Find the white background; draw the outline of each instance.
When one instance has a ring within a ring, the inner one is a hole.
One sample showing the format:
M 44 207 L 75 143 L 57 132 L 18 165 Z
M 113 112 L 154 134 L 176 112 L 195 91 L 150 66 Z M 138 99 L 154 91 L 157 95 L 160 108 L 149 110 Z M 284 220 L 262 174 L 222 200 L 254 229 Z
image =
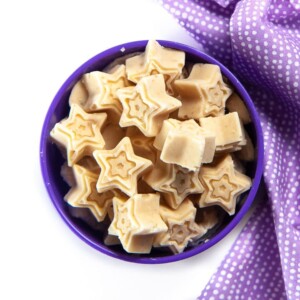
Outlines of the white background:
M 137 299 L 152 300 L 156 299 L 189 300 L 197 297 L 219 265 L 245 222 L 245 219 L 234 231 L 218 244 L 206 252 L 180 262 L 161 265 L 141 265 L 120 261 L 98 252 L 83 242 L 73 234 L 60 218 L 50 200 L 42 180 L 39 162 L 39 140 L 44 117 L 55 94 L 66 78 L 80 65 L 92 56 L 112 46 L 129 41 L 144 39 L 164 39 L 182 42 L 196 47 L 198 46 L 166 11 L 157 3 L 150 0 L 98 1 L 0 1 L 0 83 L 1 110 L 0 123 L 1 142 L 0 151 L 1 190 L 0 221 L 0 299 L 125 299 L 133 300 Z

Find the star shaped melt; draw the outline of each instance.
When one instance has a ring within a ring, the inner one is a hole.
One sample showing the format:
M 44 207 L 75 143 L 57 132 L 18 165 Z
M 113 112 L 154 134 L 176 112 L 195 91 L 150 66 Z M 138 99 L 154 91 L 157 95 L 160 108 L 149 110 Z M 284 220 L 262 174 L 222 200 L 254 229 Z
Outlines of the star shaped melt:
M 201 236 L 205 233 L 204 229 L 195 222 L 196 210 L 193 204 L 189 199 L 185 199 L 178 208 L 174 210 L 164 206 L 160 206 L 160 213 L 163 220 L 168 226 L 168 231 L 159 234 L 155 237 L 153 245 L 155 247 L 168 246 L 174 254 L 183 252 L 187 246 L 189 242 L 194 240 Z
M 159 194 L 137 194 L 125 201 L 116 196 L 113 200 L 114 217 L 108 231 L 110 235 L 118 236 L 125 250 L 130 253 L 150 253 L 154 237 L 156 234 L 167 231 L 167 225 L 163 222 L 159 213 Z
M 202 207 L 217 205 L 221 206 L 229 215 L 233 215 L 235 212 L 237 197 L 244 192 L 248 190 L 251 186 L 251 179 L 245 175 L 237 171 L 234 166 L 234 163 L 231 156 L 228 154 L 218 159 L 213 165 L 209 166 L 202 167 L 200 171 L 199 176 L 201 182 L 204 188 L 204 192 L 199 198 L 199 206 Z
M 224 83 L 220 69 L 217 65 L 207 64 L 195 64 L 188 78 L 184 79 L 179 79 L 174 82 L 174 86 L 181 98 L 182 102 L 182 106 L 179 110 L 178 114 L 179 118 L 184 119 L 192 118 L 197 119 L 201 117 L 225 115 L 225 103 L 233 91 Z
M 111 111 L 120 116 L 122 109 L 122 107 L 116 95 L 116 91 L 120 88 L 123 88 L 129 85 L 126 75 L 124 65 L 117 65 L 107 72 L 96 71 L 84 74 L 80 81 L 76 83 L 71 93 L 69 101 L 70 104 L 75 103 L 81 105 L 85 111 L 89 112 L 102 111 Z
M 98 113 L 92 114 L 86 113 L 78 104 L 72 104 L 68 118 L 64 119 L 55 125 L 50 134 L 54 142 L 66 149 L 68 166 L 71 166 L 76 163 L 85 156 L 90 156 L 94 150 L 99 150 L 104 148 L 105 142 L 101 134 L 101 130 L 107 118 L 107 113 Z
M 135 87 L 129 87 L 117 90 L 117 94 L 123 107 L 123 111 L 120 120 L 120 127 L 136 126 L 141 130 L 146 137 L 153 137 L 158 133 L 164 120 L 168 118 L 169 114 L 177 109 L 181 106 L 181 102 L 175 98 L 170 96 L 166 93 L 163 75 L 159 74 L 145 77 L 141 79 Z
M 66 194 L 64 198 L 71 206 L 81 208 L 88 208 L 92 213 L 97 220 L 99 222 L 103 221 L 107 214 L 109 209 L 112 204 L 112 200 L 116 193 L 112 190 L 102 193 L 98 193 L 96 188 L 96 184 L 99 176 L 95 173 L 81 166 L 75 164 L 72 168 L 76 184 L 71 187 L 70 191 Z
M 162 47 L 159 43 L 151 39 L 147 44 L 145 52 L 136 56 L 126 59 L 126 70 L 128 79 L 135 83 L 136 83 L 142 78 L 146 76 L 158 74 L 163 74 L 166 82 L 167 89 L 170 94 L 173 94 L 173 90 L 172 85 L 175 79 L 180 78 L 178 77 L 182 74 L 182 70 L 185 63 L 185 52 Z
M 168 205 L 174 209 L 178 208 L 178 207 L 188 195 L 202 193 L 204 190 L 202 185 L 198 177 L 199 171 L 190 171 L 186 169 L 176 165 L 171 164 L 167 164 L 161 161 L 158 156 L 156 163 L 154 167 L 150 172 L 143 176 L 143 180 L 150 186 L 157 191 L 162 193 Z
M 135 155 L 130 139 L 128 137 L 124 137 L 114 149 L 110 150 L 98 150 L 93 153 L 94 157 L 101 169 L 100 175 L 97 184 L 97 188 L 98 192 L 102 192 L 116 188 L 120 190 L 129 196 L 132 196 L 137 193 L 137 182 L 140 176 L 152 166 L 152 162 L 139 156 Z

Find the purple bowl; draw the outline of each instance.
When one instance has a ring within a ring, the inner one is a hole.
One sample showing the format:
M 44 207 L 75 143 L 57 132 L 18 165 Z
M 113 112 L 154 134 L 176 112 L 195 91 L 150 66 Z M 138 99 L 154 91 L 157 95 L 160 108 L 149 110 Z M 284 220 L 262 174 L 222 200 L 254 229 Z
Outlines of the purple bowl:
M 109 49 L 95 56 L 86 62 L 75 71 L 65 82 L 59 90 L 51 104 L 46 116 L 42 130 L 40 145 L 40 160 L 43 179 L 50 197 L 54 205 L 61 216 L 66 223 L 76 235 L 88 244 L 103 253 L 119 259 L 137 263 L 157 264 L 178 261 L 192 256 L 204 251 L 218 242 L 230 232 L 240 221 L 249 209 L 256 195 L 261 179 L 263 167 L 263 137 L 259 119 L 253 103 L 245 89 L 235 76 L 224 66 L 220 62 L 196 49 L 176 42 L 166 41 L 158 41 L 162 46 L 181 50 L 185 52 L 187 61 L 194 62 L 204 62 L 218 65 L 237 93 L 241 96 L 249 111 L 252 121 L 251 125 L 247 129 L 256 148 L 256 161 L 247 167 L 247 174 L 254 180 L 250 191 L 244 194 L 237 208 L 236 214 L 230 217 L 226 216 L 223 221 L 222 226 L 215 230 L 212 236 L 204 242 L 186 249 L 183 253 L 174 255 L 167 252 L 155 251 L 150 254 L 146 255 L 129 254 L 124 251 L 121 246 L 106 246 L 103 242 L 103 237 L 102 233 L 93 229 L 80 219 L 72 217 L 68 208 L 68 204 L 63 199 L 69 188 L 60 175 L 60 169 L 63 162 L 63 158 L 57 148 L 51 141 L 49 137 L 49 133 L 56 123 L 68 115 L 69 110 L 68 99 L 72 88 L 84 73 L 102 69 L 115 59 L 127 54 L 144 50 L 148 41 L 144 40 L 123 44 Z

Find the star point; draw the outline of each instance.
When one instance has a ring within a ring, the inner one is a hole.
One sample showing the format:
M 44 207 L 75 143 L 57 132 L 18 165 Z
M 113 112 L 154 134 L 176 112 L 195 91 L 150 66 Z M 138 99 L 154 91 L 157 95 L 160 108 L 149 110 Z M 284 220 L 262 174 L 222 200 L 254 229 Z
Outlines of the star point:
M 201 117 L 225 115 L 225 104 L 232 92 L 230 88 L 224 83 L 220 69 L 217 65 L 207 64 L 195 64 L 188 78 L 183 79 L 179 79 L 174 82 L 175 89 L 180 95 L 182 102 L 182 106 L 179 110 L 178 116 L 182 119 L 192 118 L 197 119 Z
M 117 96 L 116 97 L 116 92 L 119 88 L 123 88 L 130 85 L 127 79 L 125 69 L 125 65 L 117 65 L 112 68 L 106 72 L 95 71 L 88 73 L 84 74 L 80 81 L 76 83 L 71 93 L 69 101 L 70 105 L 74 103 L 81 105 L 84 110 L 88 112 L 94 112 L 103 111 L 112 112 L 118 116 L 121 114 L 122 108 Z
M 165 199 L 169 206 L 175 209 L 181 204 L 188 195 L 202 193 L 204 189 L 198 177 L 198 171 L 194 172 L 180 167 L 180 166 L 165 163 L 158 158 L 157 159 L 156 164 L 152 170 L 143 177 L 143 180 L 150 186 L 154 189 L 162 193 Z
M 180 253 L 184 251 L 190 241 L 192 241 L 203 235 L 205 233 L 204 229 L 195 222 L 196 210 L 193 204 L 190 200 L 186 198 L 179 206 L 176 210 L 171 209 L 165 206 L 160 206 L 160 213 L 163 220 L 167 225 L 168 231 L 159 234 L 155 237 L 153 245 L 155 247 L 168 246 L 173 253 Z
M 185 52 L 163 47 L 157 42 L 151 39 L 147 44 L 145 52 L 136 56 L 126 59 L 126 70 L 128 79 L 135 83 L 137 83 L 141 78 L 146 76 L 159 74 L 163 74 L 167 89 L 169 94 L 174 95 L 173 87 L 173 83 L 175 79 L 179 78 L 182 73 L 183 68 L 185 63 Z
M 123 111 L 120 120 L 120 127 L 136 126 L 141 130 L 146 137 L 153 137 L 158 133 L 164 120 L 168 118 L 169 114 L 177 109 L 181 106 L 181 102 L 177 99 L 168 95 L 165 90 L 165 85 L 163 77 L 160 73 L 159 75 L 153 75 L 142 78 L 135 87 L 129 87 L 117 90 L 117 94 L 123 107 Z
M 101 169 L 100 175 L 97 184 L 97 188 L 98 192 L 103 192 L 115 188 L 119 189 L 129 196 L 132 196 L 137 193 L 137 182 L 141 175 L 147 171 L 152 165 L 151 161 L 142 157 L 135 155 L 130 139 L 125 136 L 113 150 L 98 150 L 93 153 L 94 157 Z
M 205 207 L 215 205 L 221 206 L 229 215 L 233 215 L 235 212 L 237 197 L 244 192 L 248 190 L 251 186 L 251 179 L 245 175 L 239 172 L 234 168 L 234 164 L 232 159 L 229 154 L 220 158 L 214 165 L 210 166 L 206 166 L 201 168 L 199 175 L 200 180 L 204 188 L 204 192 L 199 199 L 199 207 Z
M 76 163 L 85 156 L 90 156 L 94 150 L 99 150 L 104 148 L 105 142 L 101 134 L 101 130 L 107 118 L 107 114 L 102 112 L 93 114 L 86 113 L 78 104 L 72 104 L 68 118 L 64 119 L 55 125 L 50 134 L 52 138 L 58 145 L 62 146 L 66 149 L 68 166 L 71 166 Z
M 167 227 L 161 218 L 159 212 L 159 194 L 136 194 L 130 198 L 126 202 L 116 197 L 113 199 L 114 217 L 108 231 L 110 235 L 118 236 L 125 250 L 130 253 L 150 253 L 155 235 L 159 233 L 167 231 Z
M 81 208 L 88 208 L 92 213 L 97 220 L 99 222 L 103 221 L 107 214 L 110 206 L 112 205 L 112 200 L 115 195 L 115 191 L 108 191 L 104 193 L 98 193 L 96 189 L 96 183 L 98 178 L 97 174 L 81 166 L 75 164 L 72 168 L 75 180 L 74 184 L 64 198 L 68 203 L 74 207 Z

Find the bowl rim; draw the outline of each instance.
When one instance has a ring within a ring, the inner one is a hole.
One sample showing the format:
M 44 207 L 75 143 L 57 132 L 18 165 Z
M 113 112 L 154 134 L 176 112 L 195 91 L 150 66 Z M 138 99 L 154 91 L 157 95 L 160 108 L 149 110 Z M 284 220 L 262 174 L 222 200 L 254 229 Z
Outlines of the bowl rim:
M 158 264 L 179 261 L 203 252 L 220 241 L 230 232 L 234 229 L 248 211 L 254 200 L 260 184 L 263 171 L 263 161 L 264 157 L 263 136 L 262 129 L 258 114 L 252 101 L 248 93 L 240 82 L 231 71 L 220 62 L 209 55 L 193 47 L 177 42 L 165 40 L 157 40 L 162 46 L 183 51 L 209 63 L 218 65 L 223 73 L 228 79 L 240 95 L 250 114 L 255 130 L 257 151 L 256 168 L 251 188 L 244 203 L 238 213 L 233 216 L 233 218 L 221 231 L 206 242 L 184 252 L 175 255 L 171 254 L 163 257 L 142 257 L 126 254 L 117 253 L 112 250 L 108 249 L 103 245 L 96 243 L 84 234 L 70 222 L 69 217 L 62 209 L 59 204 L 59 200 L 56 197 L 50 180 L 46 158 L 47 154 L 46 147 L 46 142 L 49 136 L 48 125 L 56 107 L 65 91 L 73 84 L 75 80 L 82 76 L 87 68 L 99 61 L 109 56 L 117 55 L 122 51 L 125 56 L 127 50 L 138 48 L 145 48 L 149 40 L 140 40 L 121 44 L 110 48 L 95 55 L 80 66 L 67 78 L 58 91 L 52 101 L 46 114 L 42 129 L 40 143 L 40 163 L 41 171 L 44 183 L 51 200 L 61 217 L 73 232 L 81 239 L 89 245 L 99 251 L 109 256 L 130 262 L 148 264 Z

